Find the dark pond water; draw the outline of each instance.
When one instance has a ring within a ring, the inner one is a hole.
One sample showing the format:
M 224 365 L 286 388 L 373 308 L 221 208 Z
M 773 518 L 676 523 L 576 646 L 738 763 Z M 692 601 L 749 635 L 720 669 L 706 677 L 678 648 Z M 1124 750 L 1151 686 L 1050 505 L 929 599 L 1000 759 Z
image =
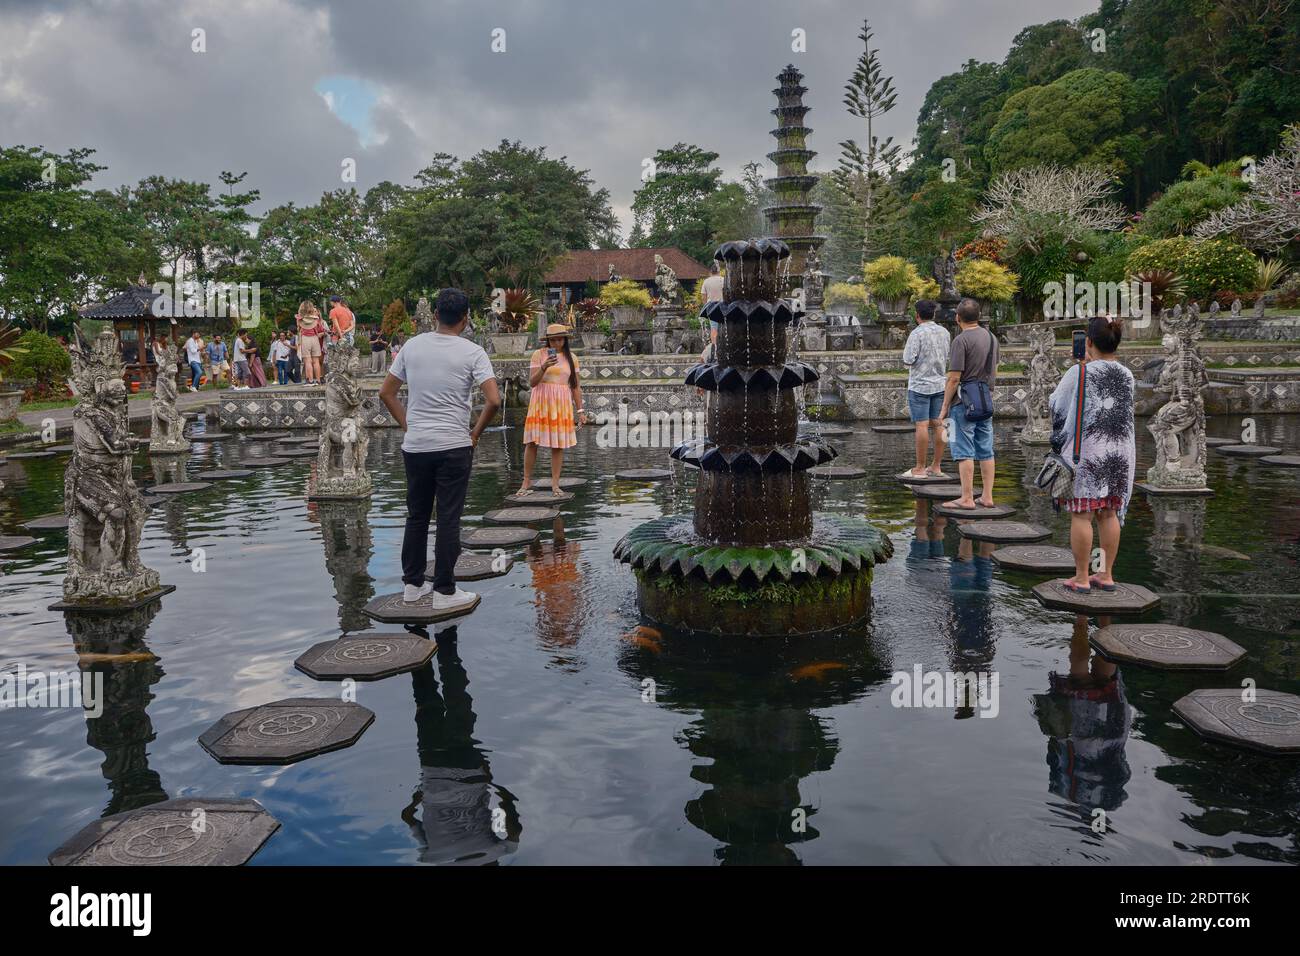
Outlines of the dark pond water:
M 0 710 L 0 864 L 41 864 L 52 848 L 98 816 L 176 796 L 247 796 L 261 801 L 283 824 L 255 864 L 448 863 L 1074 863 L 1171 864 L 1300 863 L 1300 760 L 1263 757 L 1201 740 L 1172 716 L 1171 703 L 1194 687 L 1233 686 L 1250 676 L 1261 686 L 1300 693 L 1300 472 L 1211 454 L 1213 498 L 1182 514 L 1135 499 L 1116 573 L 1164 594 L 1163 606 L 1145 618 L 1220 631 L 1248 648 L 1250 660 L 1228 675 L 1176 675 L 1108 665 L 1088 653 L 1085 622 L 1039 607 L 1028 588 L 1039 579 L 998 570 L 947 526 L 927 524 L 909 492 L 890 478 L 910 461 L 910 436 L 872 434 L 833 440 L 867 479 L 818 485 L 819 508 L 871 517 L 892 535 L 897 553 L 877 571 L 872 622 L 836 639 L 748 642 L 638 633 L 633 574 L 610 558 L 613 543 L 637 522 L 691 507 L 685 484 L 633 485 L 607 479 L 616 468 L 665 465 L 665 449 L 600 450 L 587 430 L 567 472 L 591 479 L 564 516 L 501 577 L 468 586 L 485 596 L 479 611 L 438 635 L 437 662 L 423 671 L 358 686 L 358 700 L 378 716 L 356 746 L 286 767 L 219 766 L 195 741 L 223 713 L 284 697 L 338 695 L 295 669 L 292 661 L 312 643 L 372 627 L 359 609 L 373 595 L 398 589 L 403 487 L 395 434 L 377 435 L 370 448 L 377 492 L 366 505 L 319 505 L 303 500 L 311 459 L 156 504 L 144 533 L 143 558 L 176 588 L 152 615 L 125 621 L 110 651 L 148 651 L 154 659 L 82 661 L 107 676 L 109 710 L 97 721 L 69 708 Z M 59 597 L 66 538 L 56 530 L 29 548 L 0 555 L 0 665 L 53 672 L 78 667 L 72 623 L 44 608 Z M 928 670 L 992 670 L 1000 676 L 999 714 L 989 720 L 956 708 L 893 708 L 891 673 Z M 64 456 L 0 465 L 0 534 L 19 534 L 21 521 L 60 509 Z M 478 454 L 466 515 L 494 508 L 519 481 L 519 429 L 487 434 Z M 997 497 L 1055 528 L 1054 543 L 1066 544 L 1066 522 L 1024 488 L 1030 465 L 1007 425 L 999 429 Z M 260 447 L 245 437 L 196 446 L 184 471 L 232 465 Z M 1260 417 L 1260 440 L 1300 449 L 1300 421 Z M 1091 829 L 1095 807 L 1108 812 L 1107 833 Z M 1229 435 L 1235 423 L 1216 419 L 1210 433 Z M 191 569 L 195 548 L 205 551 L 206 571 Z M 138 479 L 157 480 L 141 455 Z

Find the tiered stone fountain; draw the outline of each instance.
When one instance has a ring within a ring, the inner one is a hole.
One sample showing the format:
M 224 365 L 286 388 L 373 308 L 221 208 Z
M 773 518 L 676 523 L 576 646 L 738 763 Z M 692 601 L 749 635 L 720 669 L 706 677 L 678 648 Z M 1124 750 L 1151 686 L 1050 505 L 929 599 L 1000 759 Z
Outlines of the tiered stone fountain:
M 714 255 L 725 267 L 724 299 L 705 305 L 702 316 L 721 323 L 714 362 L 691 368 L 685 384 L 709 391 L 705 438 L 678 445 L 671 456 L 698 469 L 694 517 L 666 516 L 635 528 L 616 545 L 615 556 L 636 568 L 641 609 L 649 619 L 684 630 L 747 635 L 785 635 L 834 631 L 869 614 L 872 567 L 893 552 L 888 538 L 864 521 L 839 515 L 813 515 L 808 469 L 833 459 L 836 452 L 815 438 L 799 438 L 797 389 L 819 379 L 816 369 L 802 362 L 786 360 L 793 311 L 782 295 L 790 248 L 779 239 L 724 243 Z

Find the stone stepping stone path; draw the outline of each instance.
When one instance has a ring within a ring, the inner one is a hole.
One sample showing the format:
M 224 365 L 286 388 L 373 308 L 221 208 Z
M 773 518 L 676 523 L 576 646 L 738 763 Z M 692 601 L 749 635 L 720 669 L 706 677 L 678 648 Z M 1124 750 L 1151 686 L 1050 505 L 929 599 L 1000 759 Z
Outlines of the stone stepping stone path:
M 477 608 L 481 602 L 481 595 L 476 595 L 472 602 L 450 610 L 433 609 L 430 594 L 415 603 L 406 603 L 401 592 L 377 596 L 363 607 L 365 613 L 375 620 L 385 623 L 406 624 L 430 624 L 467 615 Z
M 1046 608 L 1101 615 L 1144 613 L 1160 604 L 1160 597 L 1143 586 L 1116 582 L 1116 590 L 1108 592 L 1094 586 L 1089 594 L 1076 594 L 1064 588 L 1060 580 L 1039 583 L 1031 590 L 1034 595 Z
M 1018 545 L 999 549 L 991 554 L 991 558 L 997 565 L 1011 570 L 1044 573 L 1072 573 L 1075 568 L 1073 554 L 1069 549 L 1045 545 Z
M 1291 467 L 1295 468 L 1300 467 L 1300 455 L 1282 454 L 1284 455 L 1274 455 L 1264 456 L 1258 459 L 1261 463 L 1284 467 Z
M 914 484 L 910 488 L 912 494 L 916 497 L 943 500 L 950 500 L 960 497 L 962 490 L 960 484 L 952 483 L 925 484 Z M 982 489 L 976 488 L 974 493 L 977 498 L 982 493 Z
M 193 443 L 200 443 L 219 440 L 231 437 L 230 433 L 214 431 L 208 431 L 192 434 L 185 436 Z
M 36 537 L 28 536 L 8 536 L 0 535 L 0 552 L 10 551 L 19 549 L 29 546 L 37 541 Z
M 180 482 L 156 484 L 146 489 L 149 493 L 158 494 L 177 494 L 201 491 L 212 487 L 212 482 Z
M 1211 448 L 1215 448 L 1227 445 L 1239 444 L 1241 439 L 1233 438 L 1211 437 L 1206 437 L 1205 444 Z
M 993 520 L 982 520 L 958 525 L 958 532 L 964 537 L 978 541 L 987 541 L 997 543 L 1014 543 L 1038 541 L 1050 537 L 1052 531 L 1039 525 L 1017 521 Z
M 808 470 L 809 474 L 815 478 L 834 480 L 846 480 L 862 478 L 866 476 L 866 470 L 857 466 L 843 465 L 821 465 Z
M 799 431 L 801 435 L 829 437 L 840 437 L 854 434 L 855 430 L 851 427 L 838 425 L 823 425 L 819 426 L 801 426 Z
M 493 555 L 462 551 L 455 565 L 454 577 L 456 581 L 475 581 L 504 575 L 512 569 L 515 560 L 506 554 Z M 425 573 L 426 580 L 433 581 L 436 562 L 429 561 Z
M 1208 487 L 1200 488 L 1167 487 L 1151 485 L 1142 481 L 1134 481 L 1134 487 L 1145 494 L 1153 496 L 1186 497 L 1214 497 L 1214 491 Z
M 912 476 L 909 469 L 894 476 L 901 482 L 912 485 L 927 484 L 955 483 L 959 481 L 959 476 L 946 473 L 942 473 L 938 475 L 927 475 L 923 477 Z
M 514 494 L 507 496 L 502 500 L 510 504 L 525 505 L 549 505 L 562 503 L 572 500 L 575 495 L 571 492 L 562 492 L 558 495 L 548 491 L 532 490 L 525 494 Z
M 48 450 L 34 451 L 17 452 L 11 453 L 7 456 L 7 460 L 16 460 L 39 459 L 54 457 L 57 453 L 49 449 Z
M 915 424 L 909 423 L 899 423 L 897 424 L 884 424 L 871 426 L 871 431 L 878 433 L 891 434 L 915 433 Z
M 658 481 L 671 479 L 672 475 L 671 470 L 663 468 L 645 468 L 643 469 L 628 469 L 617 471 L 614 476 L 617 480 L 638 481 Z
M 69 444 L 48 446 L 45 450 L 58 454 L 63 454 L 75 452 L 75 445 Z
M 483 515 L 483 520 L 498 524 L 526 524 L 545 521 L 550 521 L 561 516 L 558 510 L 539 507 L 513 507 L 515 508 L 500 509 L 487 512 Z
M 291 432 L 283 431 L 259 432 L 253 431 L 247 433 L 250 441 L 275 441 L 291 437 Z
M 1219 446 L 1213 449 L 1218 453 L 1232 456 L 1253 457 L 1261 457 L 1277 455 L 1283 450 L 1279 447 L 1253 444 L 1231 444 Z
M 238 866 L 246 864 L 280 827 L 280 823 L 255 800 L 235 798 L 187 798 L 167 800 L 93 821 L 50 854 L 47 861 L 54 866 Z M 194 827 L 196 812 L 201 810 L 205 826 L 197 831 Z
M 518 546 L 532 543 L 540 537 L 540 531 L 525 527 L 476 527 L 461 529 L 461 544 L 466 547 L 499 547 Z
M 287 448 L 278 448 L 274 449 L 275 457 L 284 458 L 307 458 L 316 457 L 318 453 L 318 449 L 313 449 L 305 447 L 289 447 Z
M 1159 669 L 1176 670 L 1226 670 L 1247 656 L 1245 649 L 1223 636 L 1215 633 L 1166 624 L 1117 624 L 1102 628 L 1089 638 L 1093 646 L 1111 660 Z
M 310 450 L 314 452 L 319 450 L 320 444 L 318 440 L 313 440 L 311 441 L 302 443 L 299 447 L 303 449 Z
M 216 469 L 197 473 L 196 477 L 206 481 L 231 479 L 235 479 L 249 477 L 255 473 L 252 469 Z
M 37 517 L 21 525 L 24 529 L 33 531 L 62 530 L 68 528 L 68 517 L 61 513 L 57 513 Z
M 289 764 L 320 754 L 349 747 L 357 741 L 376 716 L 372 711 L 357 704 L 332 698 L 290 698 L 226 714 L 199 737 L 199 744 L 222 764 L 279 765 Z
M 292 436 L 281 439 L 281 444 L 286 445 L 299 445 L 318 442 L 320 436 L 313 434 L 312 435 L 296 436 Z
M 317 680 L 343 680 L 374 681 L 417 669 L 427 664 L 436 652 L 437 645 L 435 641 L 415 635 L 378 633 L 374 634 L 358 634 L 316 644 L 295 660 L 295 667 Z
M 290 459 L 281 457 L 249 457 L 238 463 L 242 465 L 246 468 L 252 468 L 273 467 L 290 463 Z
M 1300 754 L 1300 697 L 1276 691 L 1261 689 L 1255 691 L 1255 700 L 1248 703 L 1242 700 L 1242 688 L 1213 688 L 1194 690 L 1173 704 L 1174 713 L 1200 735 L 1212 740 L 1270 754 Z
M 1002 504 L 996 504 L 990 508 L 977 504 L 975 508 L 969 509 L 941 504 L 934 507 L 934 512 L 947 517 L 973 519 L 998 519 L 1005 518 L 1015 513 L 1016 509 L 1010 506 Z

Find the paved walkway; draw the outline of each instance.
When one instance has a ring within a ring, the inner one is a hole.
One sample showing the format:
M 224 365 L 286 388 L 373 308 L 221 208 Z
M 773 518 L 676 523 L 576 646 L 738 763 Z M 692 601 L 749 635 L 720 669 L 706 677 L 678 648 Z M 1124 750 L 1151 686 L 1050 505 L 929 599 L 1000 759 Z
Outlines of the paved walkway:
M 32 411 L 20 412 L 17 417 L 24 424 L 38 431 L 46 419 L 53 419 L 56 424 L 56 429 L 61 432 L 71 426 L 75 406 L 70 405 L 64 407 Z M 229 390 L 221 390 L 206 390 L 196 393 L 182 391 L 178 398 L 177 407 L 182 411 L 195 409 L 215 400 Z M 151 416 L 151 397 L 146 396 L 128 398 L 128 416 L 131 421 L 148 420 Z

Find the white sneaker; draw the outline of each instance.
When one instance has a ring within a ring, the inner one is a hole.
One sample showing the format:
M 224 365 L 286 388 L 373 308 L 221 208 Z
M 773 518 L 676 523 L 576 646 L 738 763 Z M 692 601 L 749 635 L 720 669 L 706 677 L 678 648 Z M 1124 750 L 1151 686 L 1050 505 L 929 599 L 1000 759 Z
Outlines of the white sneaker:
M 432 592 L 432 583 L 426 582 L 422 585 L 418 586 L 410 584 L 406 584 L 404 588 L 403 598 L 404 602 L 410 604 L 417 603 Z
M 430 597 L 433 610 L 453 610 L 470 605 L 478 598 L 477 594 L 457 588 L 453 594 L 443 594 L 435 591 Z

